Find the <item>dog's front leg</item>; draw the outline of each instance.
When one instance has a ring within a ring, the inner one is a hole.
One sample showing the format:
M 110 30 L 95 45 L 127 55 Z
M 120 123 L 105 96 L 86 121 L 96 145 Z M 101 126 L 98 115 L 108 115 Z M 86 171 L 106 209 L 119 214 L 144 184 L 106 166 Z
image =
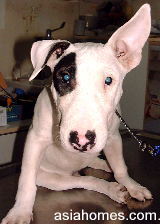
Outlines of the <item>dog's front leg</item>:
M 128 192 L 124 190 L 124 188 L 121 184 L 114 182 L 109 182 L 95 177 L 87 176 L 78 176 L 80 177 L 75 176 L 63 175 L 55 173 L 51 173 L 41 170 L 39 170 L 37 177 L 36 184 L 39 186 L 47 188 L 51 190 L 56 190 L 58 191 L 71 189 L 76 188 L 81 188 L 94 191 L 105 194 L 115 201 L 120 203 L 124 203 L 125 201 L 126 196 L 128 196 Z
M 21 173 L 19 181 L 18 190 L 14 207 L 10 210 L 6 217 L 2 220 L 2 224 L 10 224 L 8 223 L 16 224 L 20 224 L 24 223 L 26 224 L 30 223 L 30 221 L 32 217 L 32 211 L 36 193 L 36 178 L 37 170 L 39 166 L 44 150 L 46 147 L 48 143 L 43 139 L 40 137 L 36 135 L 35 130 L 31 129 L 28 134 L 23 157 Z
M 121 184 L 125 186 L 132 197 L 137 199 L 141 201 L 143 201 L 146 199 L 150 199 L 153 197 L 152 196 L 149 190 L 139 184 L 131 178 L 129 176 L 127 170 L 127 168 L 124 161 L 122 150 L 122 140 L 120 135 L 118 131 L 117 133 L 109 138 L 108 143 L 105 148 L 104 151 L 108 161 L 114 173 L 114 176 L 117 181 Z

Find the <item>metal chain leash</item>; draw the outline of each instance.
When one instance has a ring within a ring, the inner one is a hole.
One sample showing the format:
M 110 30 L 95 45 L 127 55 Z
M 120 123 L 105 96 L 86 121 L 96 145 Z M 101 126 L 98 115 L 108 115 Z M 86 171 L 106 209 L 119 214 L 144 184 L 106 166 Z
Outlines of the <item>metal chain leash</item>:
M 115 112 L 118 117 L 125 127 L 130 134 L 138 143 L 139 145 L 139 147 L 143 152 L 146 151 L 151 155 L 153 156 L 157 156 L 160 155 L 160 145 L 151 146 L 150 144 L 146 142 L 141 140 L 135 135 L 131 129 L 127 124 L 123 118 L 122 117 L 117 110 Z

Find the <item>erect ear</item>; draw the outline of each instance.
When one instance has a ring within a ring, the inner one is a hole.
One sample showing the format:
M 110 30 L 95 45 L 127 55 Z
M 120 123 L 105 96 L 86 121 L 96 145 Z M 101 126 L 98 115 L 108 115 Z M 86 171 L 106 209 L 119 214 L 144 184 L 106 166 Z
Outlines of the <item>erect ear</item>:
M 38 41 L 33 44 L 31 50 L 31 59 L 34 69 L 34 70 L 30 78 L 29 77 L 29 81 L 33 80 L 39 73 L 41 70 L 45 68 L 45 66 L 49 66 L 51 69 L 56 64 L 56 60 L 60 57 L 69 46 L 71 42 L 59 40 L 41 40 L 43 41 Z
M 149 4 L 144 4 L 130 20 L 116 31 L 111 37 L 106 45 L 110 46 L 113 50 L 116 57 L 126 70 L 128 72 L 139 64 L 141 60 L 141 55 L 142 49 L 149 35 L 151 27 L 151 21 L 150 8 Z

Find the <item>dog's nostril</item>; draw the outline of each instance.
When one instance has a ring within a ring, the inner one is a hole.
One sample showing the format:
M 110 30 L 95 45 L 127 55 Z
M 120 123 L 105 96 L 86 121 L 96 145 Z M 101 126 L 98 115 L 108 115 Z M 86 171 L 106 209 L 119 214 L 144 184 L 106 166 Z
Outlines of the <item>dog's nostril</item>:
M 71 131 L 70 134 L 69 141 L 71 144 L 76 143 L 74 144 L 78 144 L 79 140 L 78 136 L 78 132 L 76 131 Z
M 85 136 L 90 142 L 92 145 L 95 141 L 96 135 L 94 131 L 92 131 L 88 130 Z

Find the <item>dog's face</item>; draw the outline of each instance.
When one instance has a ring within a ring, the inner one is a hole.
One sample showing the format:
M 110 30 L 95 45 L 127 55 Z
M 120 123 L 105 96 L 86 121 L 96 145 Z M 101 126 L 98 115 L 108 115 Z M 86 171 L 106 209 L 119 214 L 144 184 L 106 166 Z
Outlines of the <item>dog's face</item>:
M 32 62 L 35 69 L 31 77 L 32 80 L 46 65 L 50 67 L 53 75 L 53 95 L 59 112 L 60 132 L 60 136 L 62 144 L 66 150 L 91 153 L 98 152 L 103 149 L 107 141 L 107 137 L 113 121 L 114 114 L 122 93 L 122 83 L 126 73 L 138 65 L 141 59 L 141 54 L 142 48 L 150 32 L 150 10 L 148 5 L 144 5 L 129 22 L 117 30 L 105 45 L 92 43 L 82 43 L 72 44 L 67 41 L 53 41 L 55 40 L 37 42 L 33 45 L 31 53 Z
M 113 114 L 122 94 L 122 82 L 124 77 L 121 66 L 116 63 L 116 59 L 109 47 L 101 44 L 82 43 L 80 44 L 76 44 L 69 46 L 62 58 L 59 61 L 54 68 L 53 73 L 54 94 L 60 114 L 60 131 L 61 141 L 63 142 L 66 149 L 75 150 L 84 152 L 88 151 L 92 152 L 99 151 L 105 146 L 106 141 Z

